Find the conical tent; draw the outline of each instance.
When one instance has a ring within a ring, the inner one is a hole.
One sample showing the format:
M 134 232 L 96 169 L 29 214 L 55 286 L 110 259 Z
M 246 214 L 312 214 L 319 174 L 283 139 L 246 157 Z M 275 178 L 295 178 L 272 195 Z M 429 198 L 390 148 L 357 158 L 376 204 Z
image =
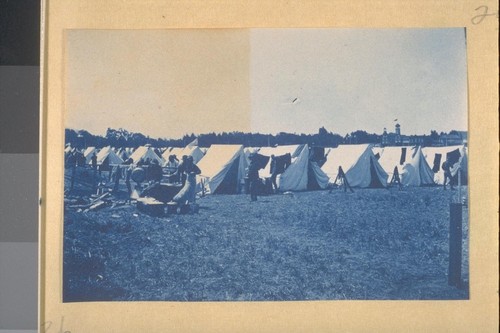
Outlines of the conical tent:
M 182 156 L 184 155 L 193 157 L 193 161 L 196 165 L 204 156 L 203 152 L 199 147 L 195 146 L 187 146 L 184 148 L 173 148 L 169 151 L 165 151 L 162 156 L 165 161 L 165 165 L 168 161 L 168 157 L 172 155 L 176 155 L 177 159 L 181 160 Z
M 390 182 L 394 174 L 394 169 L 397 168 L 400 178 L 402 184 L 406 186 L 424 186 L 434 184 L 434 174 L 423 156 L 420 146 L 410 146 L 394 147 L 376 148 L 371 149 L 375 155 L 377 152 L 381 157 L 377 160 L 388 175 L 387 181 Z
M 258 150 L 258 154 L 268 157 L 272 155 L 276 156 L 280 156 L 290 154 L 291 158 L 292 158 L 291 162 L 293 163 L 303 150 L 305 145 L 283 145 L 285 146 L 267 147 L 263 147 Z M 271 161 L 269 160 L 267 164 L 264 168 L 259 170 L 259 176 L 263 178 L 267 178 L 271 176 L 271 172 L 270 167 Z
M 109 165 L 113 165 L 122 164 L 123 160 L 112 150 L 110 146 L 101 149 L 97 155 L 97 164 L 100 165 L 104 164 Z
M 269 156 L 273 154 L 276 156 L 284 155 L 285 154 L 290 153 L 292 158 L 295 158 L 299 156 L 301 152 L 305 145 L 303 144 L 298 144 L 296 145 L 286 145 L 271 147 L 262 147 L 258 150 L 259 154 L 266 156 Z
M 309 161 L 309 150 L 308 145 L 304 145 L 301 150 L 299 155 L 294 159 L 292 163 L 278 178 L 279 189 L 282 191 L 302 191 L 310 189 L 325 189 L 328 184 L 328 176 L 319 167 L 316 162 Z
M 120 153 L 117 155 L 121 157 L 119 158 L 123 158 L 121 159 L 125 161 L 129 158 L 129 153 L 127 153 L 126 149 L 122 149 Z
M 184 149 L 184 153 L 188 155 L 189 156 L 193 157 L 193 162 L 196 164 L 198 164 L 204 156 L 204 154 L 200 148 L 196 146 L 188 146 Z
M 204 185 L 206 190 L 213 194 L 221 193 L 230 194 L 239 193 L 241 186 L 243 185 L 247 164 L 244 154 L 243 146 L 239 145 L 212 145 L 202 160 L 198 163 L 201 173 L 197 178 L 198 184 Z
M 386 187 L 388 175 L 380 165 L 374 155 L 369 144 L 361 144 L 359 145 L 341 145 L 336 148 L 330 150 L 327 156 L 327 159 L 321 169 L 329 176 L 330 182 L 334 182 L 338 174 L 339 167 L 342 167 L 350 186 L 363 188 L 370 187 Z
M 402 179 L 403 185 L 414 186 L 427 186 L 435 184 L 434 181 L 434 175 L 430 167 L 424 157 L 422 152 L 421 147 L 417 147 L 415 153 L 409 162 L 403 168 Z
M 195 139 L 186 146 L 187 147 L 197 147 L 198 145 L 198 138 Z
M 444 172 L 442 169 L 442 165 L 446 160 L 448 156 L 458 156 L 455 159 L 456 163 L 452 166 L 451 171 L 453 177 L 457 174 L 459 169 L 461 170 L 461 184 L 467 184 L 468 168 L 467 150 L 465 146 L 459 145 L 454 146 L 436 147 L 426 147 L 421 150 L 427 162 L 434 173 L 434 183 L 442 185 L 444 180 Z
M 176 147 L 174 147 L 166 151 L 162 154 L 162 157 L 166 164 L 168 162 L 169 156 L 174 155 L 176 156 L 179 161 L 180 161 L 182 156 L 186 154 L 183 154 L 184 148 Z
M 97 151 L 95 147 L 90 147 L 86 148 L 83 154 L 86 159 L 86 164 L 90 164 L 91 162 L 92 157 L 94 153 L 97 155 Z
M 134 164 L 136 164 L 140 162 L 138 161 L 143 161 L 143 162 L 149 159 L 149 161 L 153 161 L 154 160 L 158 161 L 159 165 L 163 165 L 164 161 L 161 157 L 157 155 L 151 147 L 147 146 L 142 146 L 138 148 L 128 157 L 132 159 Z

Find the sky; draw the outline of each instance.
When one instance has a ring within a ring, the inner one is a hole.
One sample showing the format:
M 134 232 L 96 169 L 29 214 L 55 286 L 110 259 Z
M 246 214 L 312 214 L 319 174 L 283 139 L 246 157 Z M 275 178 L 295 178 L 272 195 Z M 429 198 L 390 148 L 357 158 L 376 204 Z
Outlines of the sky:
M 122 128 L 154 137 L 177 138 L 185 134 L 236 131 L 268 133 L 288 132 L 295 133 L 316 133 L 320 127 L 342 135 L 359 129 L 372 133 L 382 133 L 384 127 L 391 131 L 398 122 L 403 134 L 427 134 L 431 131 L 467 130 L 467 87 L 465 34 L 462 28 L 443 29 L 249 29 L 187 30 L 71 30 L 67 35 L 65 79 L 65 127 L 86 130 L 94 134 L 104 134 L 107 128 Z

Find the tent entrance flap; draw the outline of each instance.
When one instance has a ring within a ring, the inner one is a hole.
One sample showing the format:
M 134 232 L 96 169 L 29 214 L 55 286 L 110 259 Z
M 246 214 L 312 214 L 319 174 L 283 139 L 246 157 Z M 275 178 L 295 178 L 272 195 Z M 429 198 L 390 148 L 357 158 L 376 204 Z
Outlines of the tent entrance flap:
M 314 171 L 311 163 L 308 163 L 308 180 L 307 189 L 310 190 L 318 190 L 322 189 L 319 185 Z
M 238 193 L 238 180 L 239 158 L 236 158 L 232 163 L 227 173 L 222 181 L 213 194 L 234 194 Z
M 371 179 L 369 187 L 372 188 L 384 188 L 384 186 L 381 182 L 377 174 L 377 172 L 375 168 L 374 162 L 372 158 L 370 158 L 370 171 Z

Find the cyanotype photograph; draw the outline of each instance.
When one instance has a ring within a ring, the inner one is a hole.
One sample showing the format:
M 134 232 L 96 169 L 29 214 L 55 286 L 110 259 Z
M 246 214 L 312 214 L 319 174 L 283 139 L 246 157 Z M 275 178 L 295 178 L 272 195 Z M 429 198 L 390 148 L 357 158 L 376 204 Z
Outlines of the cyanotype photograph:
M 64 161 L 63 302 L 111 301 L 301 301 L 334 300 L 469 300 L 468 119 L 466 36 L 464 28 L 411 29 L 289 29 L 72 30 L 66 30 L 64 57 Z

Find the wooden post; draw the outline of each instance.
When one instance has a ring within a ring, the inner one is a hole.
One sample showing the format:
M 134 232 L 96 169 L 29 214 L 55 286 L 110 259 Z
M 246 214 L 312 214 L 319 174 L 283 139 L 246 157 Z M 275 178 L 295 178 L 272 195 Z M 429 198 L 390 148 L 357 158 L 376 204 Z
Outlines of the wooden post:
M 458 175 L 458 203 L 462 203 L 461 186 L 461 168 L 460 166 L 457 173 Z
M 462 203 L 450 203 L 450 218 L 449 241 L 449 259 L 448 282 L 449 286 L 454 286 L 459 288 L 461 285 L 461 277 L 462 255 Z

